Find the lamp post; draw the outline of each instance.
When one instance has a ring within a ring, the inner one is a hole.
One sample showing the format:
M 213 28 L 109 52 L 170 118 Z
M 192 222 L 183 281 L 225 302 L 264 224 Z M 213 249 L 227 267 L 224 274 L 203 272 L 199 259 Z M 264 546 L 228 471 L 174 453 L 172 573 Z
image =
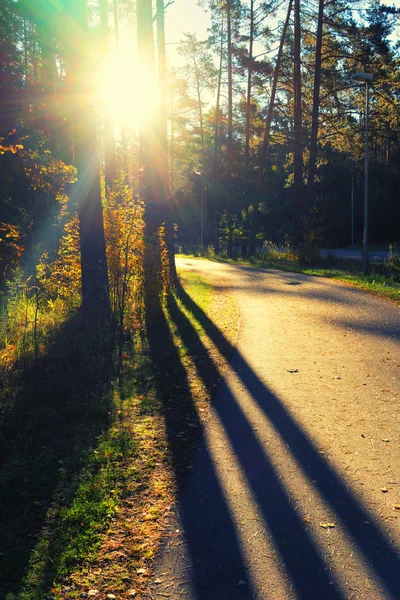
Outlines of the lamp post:
M 352 77 L 353 80 L 359 81 L 365 84 L 366 90 L 365 103 L 366 101 L 365 118 L 365 163 L 364 186 L 364 216 L 363 239 L 363 270 L 364 274 L 368 274 L 368 146 L 369 124 L 369 89 L 370 85 L 373 80 L 373 75 L 369 73 L 357 72 Z
M 353 162 L 351 181 L 351 246 L 353 249 L 354 245 L 354 164 Z
M 204 196 L 205 194 L 203 176 L 203 172 L 195 171 L 196 174 L 200 176 L 200 240 L 201 256 L 204 256 Z

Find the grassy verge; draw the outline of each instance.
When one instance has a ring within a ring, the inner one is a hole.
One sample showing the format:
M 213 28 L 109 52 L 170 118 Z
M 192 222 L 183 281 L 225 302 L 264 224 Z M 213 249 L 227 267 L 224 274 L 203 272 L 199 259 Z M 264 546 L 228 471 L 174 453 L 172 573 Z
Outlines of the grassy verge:
M 1 518 L 0 566 L 2 573 L 0 595 L 10 600 L 58 599 L 114 596 L 119 599 L 141 597 L 164 529 L 166 518 L 173 506 L 176 491 L 188 466 L 209 405 L 209 394 L 199 378 L 189 351 L 181 335 L 177 313 L 195 325 L 196 333 L 203 337 L 202 327 L 177 294 L 165 309 L 165 328 L 160 330 L 155 344 L 140 330 L 125 352 L 123 378 L 116 382 L 106 368 L 107 356 L 86 356 L 86 348 L 79 353 L 79 323 L 68 323 L 57 334 L 47 355 L 11 389 L 2 391 L 12 409 L 0 426 L 2 464 L 0 487 L 2 511 Z M 194 273 L 182 272 L 181 279 L 184 290 L 221 329 L 230 341 L 235 339 L 237 318 L 236 309 L 228 289 L 216 295 L 211 284 Z M 216 363 L 222 369 L 224 360 L 211 348 Z
M 295 257 L 276 250 L 272 250 L 259 257 L 252 257 L 248 259 L 229 259 L 225 256 L 210 256 L 209 259 L 234 264 L 239 264 L 261 268 L 277 269 L 287 271 L 302 273 L 315 276 L 330 278 L 358 288 L 400 305 L 400 269 L 391 269 L 384 265 L 371 263 L 369 275 L 363 275 L 361 261 L 340 259 L 331 257 L 321 258 L 312 265 L 300 265 Z

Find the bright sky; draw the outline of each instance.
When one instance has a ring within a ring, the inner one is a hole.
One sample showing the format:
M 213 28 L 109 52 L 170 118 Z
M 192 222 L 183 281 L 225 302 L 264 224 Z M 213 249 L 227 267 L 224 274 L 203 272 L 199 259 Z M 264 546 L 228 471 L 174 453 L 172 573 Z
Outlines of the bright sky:
M 185 32 L 195 33 L 199 39 L 205 39 L 207 36 L 207 28 L 209 25 L 209 13 L 207 13 L 201 8 L 197 6 L 197 0 L 176 0 L 167 10 L 165 22 L 166 30 L 166 38 L 167 44 L 175 44 L 181 40 Z
M 197 0 L 174 0 L 174 2 L 167 10 L 165 23 L 166 31 L 167 53 L 174 55 L 173 47 L 181 40 L 185 32 L 195 33 L 200 40 L 207 37 L 207 31 L 210 21 L 210 15 L 202 8 L 197 5 Z M 385 0 L 379 3 L 400 8 L 400 0 Z M 400 22 L 396 30 L 400 31 Z M 397 32 L 394 37 L 400 37 Z M 177 58 L 174 56 L 174 63 Z M 365 0 L 365 5 L 367 5 L 367 0 Z
M 157 98 L 157 93 L 146 70 L 140 67 L 136 60 L 136 42 L 130 30 L 121 32 L 121 47 L 115 56 L 110 56 L 102 86 L 103 90 L 102 94 L 112 109 L 116 117 L 123 115 L 131 115 L 127 120 L 132 127 L 137 127 L 137 115 L 150 116 L 154 107 L 148 98 Z M 197 0 L 175 0 L 167 9 L 165 18 L 167 59 L 169 64 L 181 66 L 184 59 L 175 51 L 185 32 L 195 33 L 200 41 L 207 38 L 208 34 L 207 30 L 210 24 L 210 14 L 198 6 Z M 141 86 L 146 92 L 141 99 L 138 93 L 138 79 L 142 82 Z M 387 5 L 394 5 L 400 9 L 400 0 L 386 0 Z M 400 26 L 400 19 L 394 39 L 399 38 Z M 130 72 L 135 75 L 132 78 L 125 75 Z

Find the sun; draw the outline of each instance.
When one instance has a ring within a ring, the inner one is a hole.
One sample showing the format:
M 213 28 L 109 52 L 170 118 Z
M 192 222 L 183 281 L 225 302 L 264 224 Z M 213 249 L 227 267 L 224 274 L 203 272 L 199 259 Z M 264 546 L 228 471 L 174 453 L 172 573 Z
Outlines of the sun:
M 100 85 L 100 94 L 105 107 L 110 110 L 116 124 L 122 124 L 132 130 L 137 130 L 140 124 L 148 122 L 156 118 L 159 94 L 151 69 L 140 63 L 131 48 L 123 50 L 116 50 L 109 53 L 104 67 Z

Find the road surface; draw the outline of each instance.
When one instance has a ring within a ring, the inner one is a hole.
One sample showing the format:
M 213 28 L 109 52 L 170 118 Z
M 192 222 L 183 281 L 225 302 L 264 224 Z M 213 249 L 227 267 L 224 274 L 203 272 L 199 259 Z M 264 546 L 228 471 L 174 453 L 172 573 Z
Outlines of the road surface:
M 395 306 L 357 290 L 326 279 L 292 273 L 221 264 L 202 260 L 178 259 L 177 267 L 224 278 L 236 298 L 240 314 L 240 331 L 237 346 L 216 397 L 198 451 L 183 489 L 146 598 L 201 600 L 359 600 L 400 599 L 400 310 Z M 222 345 L 217 323 L 205 328 L 217 347 Z M 199 375 L 215 367 L 199 360 Z

